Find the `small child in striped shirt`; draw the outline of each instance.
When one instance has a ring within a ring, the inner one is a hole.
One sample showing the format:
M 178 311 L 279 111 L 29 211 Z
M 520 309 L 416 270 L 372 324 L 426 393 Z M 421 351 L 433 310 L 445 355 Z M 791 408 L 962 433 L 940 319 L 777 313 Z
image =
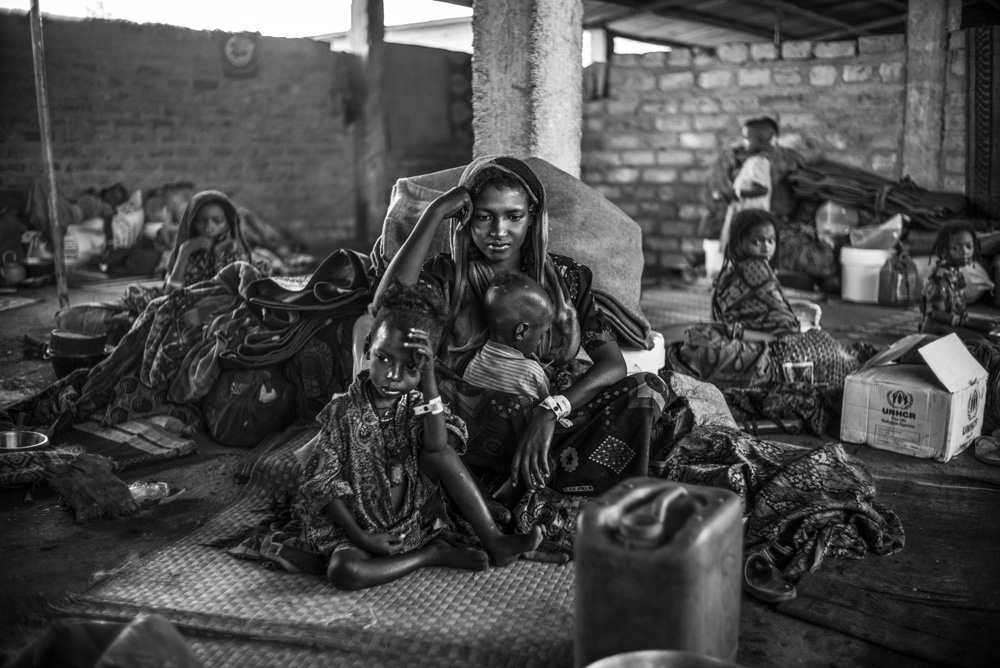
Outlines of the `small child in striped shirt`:
M 534 354 L 540 339 L 551 327 L 555 315 L 552 302 L 542 287 L 530 277 L 505 271 L 495 277 L 483 298 L 484 315 L 490 331 L 490 338 L 467 365 L 463 378 L 468 383 L 475 386 L 530 397 L 536 401 L 550 395 L 550 388 L 543 368 Z

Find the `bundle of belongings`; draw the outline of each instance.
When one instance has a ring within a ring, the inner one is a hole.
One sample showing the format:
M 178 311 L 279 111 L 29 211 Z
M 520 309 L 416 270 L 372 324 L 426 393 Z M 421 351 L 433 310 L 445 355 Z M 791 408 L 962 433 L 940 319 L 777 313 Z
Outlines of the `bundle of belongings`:
M 165 184 L 151 189 L 130 189 L 120 182 L 101 189 L 89 188 L 73 198 L 57 196 L 57 214 L 64 237 L 64 259 L 68 270 L 116 276 L 150 276 L 163 274 L 185 209 L 197 190 L 190 181 Z M 243 235 L 253 251 L 255 260 L 264 260 L 278 276 L 300 274 L 314 266 L 315 259 L 303 251 L 304 246 L 281 228 L 243 206 L 239 211 Z M 47 185 L 39 177 L 28 187 L 18 218 L 25 238 L 29 240 L 26 253 L 51 258 L 51 236 L 47 198 Z M 19 256 L 25 249 L 19 244 L 12 248 Z
M 370 302 L 372 283 L 369 257 L 347 250 L 339 250 L 331 254 L 312 275 L 291 278 L 263 276 L 255 266 L 245 262 L 230 263 L 212 278 L 158 297 L 148 303 L 108 357 L 92 369 L 78 369 L 34 396 L 0 410 L 0 425 L 17 425 L 54 435 L 82 422 L 94 422 L 106 428 L 151 416 L 173 417 L 189 432 L 204 429 L 220 444 L 238 446 L 254 446 L 271 431 L 283 428 L 296 418 L 313 418 L 335 392 L 343 391 L 352 378 L 352 326 Z M 94 315 L 97 323 L 103 322 L 100 309 L 90 309 L 83 315 Z
M 860 231 L 877 229 L 895 218 L 903 220 L 903 228 L 898 236 L 903 242 L 913 237 L 921 248 L 929 248 L 935 234 L 943 225 L 968 216 L 968 200 L 963 193 L 933 191 L 920 187 L 908 178 L 895 181 L 858 168 L 822 159 L 801 166 L 787 176 L 795 202 L 794 212 L 782 227 L 778 255 L 778 265 L 781 270 L 806 276 L 828 292 L 838 292 L 840 268 L 837 257 L 841 246 L 849 242 L 847 237 L 832 239 L 817 228 L 817 213 L 825 203 L 835 203 L 858 215 L 854 225 Z M 996 221 L 974 221 L 977 228 L 988 230 L 996 227 Z M 920 254 L 912 248 L 911 253 Z

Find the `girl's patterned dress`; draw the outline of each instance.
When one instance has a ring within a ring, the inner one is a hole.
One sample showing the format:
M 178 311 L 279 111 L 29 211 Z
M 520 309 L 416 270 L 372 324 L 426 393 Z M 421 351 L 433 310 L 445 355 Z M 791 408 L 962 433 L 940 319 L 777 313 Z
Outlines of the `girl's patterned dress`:
M 387 420 L 380 420 L 367 395 L 368 371 L 362 371 L 345 393 L 335 395 L 317 417 L 322 427 L 317 445 L 305 465 L 295 511 L 304 523 L 304 538 L 308 547 L 328 557 L 335 551 L 357 547 L 323 509 L 334 498 L 343 498 L 362 531 L 375 534 L 394 532 L 404 533 L 404 551 L 414 550 L 427 544 L 442 529 L 433 516 L 423 514 L 423 507 L 438 487 L 419 470 L 419 456 L 422 445 L 423 417 L 413 415 L 413 406 L 422 402 L 422 394 L 416 390 L 400 398 L 394 414 Z M 446 409 L 445 416 L 448 431 L 457 437 L 459 454 L 464 452 L 467 434 L 464 422 Z M 390 489 L 401 481 L 404 488 L 403 499 L 398 510 L 393 508 Z

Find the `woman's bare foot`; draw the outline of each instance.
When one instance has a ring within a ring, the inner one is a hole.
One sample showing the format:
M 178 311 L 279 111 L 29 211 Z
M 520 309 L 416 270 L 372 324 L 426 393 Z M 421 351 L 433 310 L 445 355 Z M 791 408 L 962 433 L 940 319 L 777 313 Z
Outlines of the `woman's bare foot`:
M 505 567 L 517 560 L 522 554 L 535 550 L 542 541 L 542 533 L 541 528 L 536 526 L 530 534 L 514 534 L 510 535 L 500 534 L 485 545 L 491 561 L 496 567 Z
M 455 547 L 442 540 L 434 540 L 426 546 L 429 557 L 429 565 L 450 568 L 478 571 L 486 570 L 489 566 L 489 559 L 486 553 L 481 550 L 469 547 Z

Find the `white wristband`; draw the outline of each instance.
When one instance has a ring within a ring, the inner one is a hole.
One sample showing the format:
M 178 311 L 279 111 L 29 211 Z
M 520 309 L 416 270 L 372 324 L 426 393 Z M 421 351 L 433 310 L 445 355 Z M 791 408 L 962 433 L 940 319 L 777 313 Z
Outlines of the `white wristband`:
M 427 414 L 436 415 L 444 412 L 445 408 L 440 396 L 432 398 L 424 404 L 414 406 L 413 410 L 415 415 L 420 415 Z
M 569 400 L 563 395 L 546 396 L 539 405 L 554 412 L 558 421 L 571 412 L 571 406 Z

